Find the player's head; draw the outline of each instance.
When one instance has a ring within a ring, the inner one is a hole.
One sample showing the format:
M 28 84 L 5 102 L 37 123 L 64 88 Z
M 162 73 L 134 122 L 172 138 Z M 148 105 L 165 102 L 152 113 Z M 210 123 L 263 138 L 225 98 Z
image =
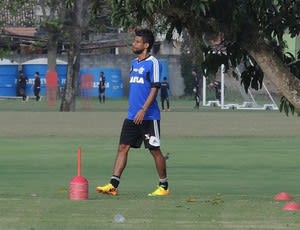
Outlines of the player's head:
M 152 31 L 148 29 L 139 29 L 135 31 L 135 37 L 134 41 L 132 45 L 132 49 L 135 54 L 140 54 L 145 50 L 148 52 L 150 52 L 154 43 L 154 36 Z

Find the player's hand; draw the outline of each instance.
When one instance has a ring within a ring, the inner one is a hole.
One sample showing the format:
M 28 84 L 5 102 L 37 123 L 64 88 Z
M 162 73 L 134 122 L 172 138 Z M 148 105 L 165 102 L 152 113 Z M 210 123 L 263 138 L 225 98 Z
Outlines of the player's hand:
M 137 113 L 134 119 L 134 123 L 137 124 L 141 124 L 143 121 L 146 111 L 144 109 L 140 109 Z

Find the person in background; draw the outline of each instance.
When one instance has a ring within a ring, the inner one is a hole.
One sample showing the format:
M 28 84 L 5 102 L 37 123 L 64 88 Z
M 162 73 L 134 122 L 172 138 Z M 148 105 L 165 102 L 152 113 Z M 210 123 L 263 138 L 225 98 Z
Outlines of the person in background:
M 28 81 L 27 77 L 25 77 L 22 71 L 19 71 L 18 85 L 19 95 L 22 96 L 23 101 L 25 101 L 27 99 L 26 92 L 27 81 Z
M 193 90 L 195 102 L 195 106 L 194 107 L 195 109 L 199 109 L 200 101 L 200 88 L 202 84 L 201 85 L 202 81 L 201 82 L 200 77 L 197 72 L 196 69 L 193 69 L 192 72 L 192 76 L 194 77 L 193 82 Z
M 151 30 L 147 29 L 135 30 L 135 37 L 132 46 L 132 52 L 138 56 L 131 63 L 129 86 L 129 104 L 127 116 L 123 123 L 119 141 L 119 145 L 116 156 L 112 174 L 109 183 L 102 186 L 95 187 L 97 192 L 114 196 L 118 195 L 118 189 L 122 174 L 127 164 L 128 154 L 130 148 L 140 148 L 143 142 L 146 149 L 148 149 L 154 160 L 159 180 L 158 187 L 153 192 L 148 194 L 148 196 L 165 196 L 169 195 L 168 181 L 166 167 L 166 160 L 161 151 L 160 144 L 160 109 L 156 99 L 160 86 L 160 82 L 161 66 L 158 60 L 150 54 L 151 49 L 154 43 L 154 36 Z M 140 183 L 138 180 L 136 184 Z
M 168 91 L 169 89 L 169 84 L 166 77 L 164 77 L 163 80 L 162 84 L 161 82 L 161 87 L 160 91 L 161 101 L 162 111 L 167 111 L 170 111 L 170 107 Z M 166 101 L 167 109 L 165 110 L 165 109 L 165 103 Z
M 40 76 L 39 72 L 35 72 L 34 79 L 34 83 L 33 87 L 34 91 L 34 96 L 36 97 L 36 101 L 39 101 L 40 99 L 40 93 L 41 83 Z
M 105 77 L 104 72 L 100 72 L 99 81 L 99 102 L 102 103 L 102 102 L 105 103 Z
M 217 80 L 216 80 L 211 83 L 209 85 L 210 88 L 214 88 L 215 90 L 215 96 L 216 98 L 220 103 L 221 99 L 221 82 Z

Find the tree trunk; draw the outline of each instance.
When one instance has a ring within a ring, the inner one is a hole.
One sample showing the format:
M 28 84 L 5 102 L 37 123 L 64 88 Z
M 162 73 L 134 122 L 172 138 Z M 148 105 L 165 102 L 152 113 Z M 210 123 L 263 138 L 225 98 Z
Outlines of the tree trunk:
M 78 47 L 74 43 L 70 48 L 69 52 L 68 53 L 68 65 L 67 76 L 63 95 L 60 108 L 60 111 L 66 111 L 64 112 L 75 111 L 76 109 L 76 95 L 78 83 L 80 64 L 80 47 Z
M 281 93 L 284 96 L 293 104 L 296 110 L 300 111 L 300 80 L 293 75 L 289 70 L 289 68 L 285 65 L 283 63 L 269 47 L 265 45 L 258 50 L 247 50 L 261 68 L 267 78 L 271 80 Z
M 56 66 L 57 50 L 57 41 L 54 41 L 52 36 L 52 38 L 50 39 L 49 39 L 47 48 L 48 50 L 47 54 L 48 60 L 48 71 L 56 71 Z
M 47 53 L 48 61 L 48 68 L 46 78 L 46 86 L 47 84 L 46 93 L 46 97 L 48 104 L 48 106 L 54 106 L 56 105 L 56 101 L 58 88 L 57 89 L 58 83 L 57 75 L 56 70 L 57 48 L 58 44 L 56 37 L 50 35 L 50 39 L 48 41 L 48 55 Z M 53 75 L 53 73 L 56 73 L 56 75 Z
M 86 15 L 89 1 L 83 0 L 75 0 L 73 8 L 68 14 L 69 20 L 71 19 L 72 24 L 67 27 L 69 31 L 70 38 L 70 48 L 68 54 L 68 68 L 66 80 L 65 88 L 60 107 L 60 111 L 75 111 L 76 107 L 76 96 L 78 89 L 79 76 L 80 64 L 80 45 L 82 37 L 82 31 L 85 25 L 84 23 L 87 19 Z

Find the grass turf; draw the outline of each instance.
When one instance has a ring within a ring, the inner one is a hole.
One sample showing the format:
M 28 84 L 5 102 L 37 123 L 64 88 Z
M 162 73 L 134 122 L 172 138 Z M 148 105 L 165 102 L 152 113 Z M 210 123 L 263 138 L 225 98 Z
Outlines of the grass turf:
M 106 183 L 109 179 L 117 145 L 120 127 L 125 110 L 118 111 L 63 113 L 42 111 L 30 112 L 1 112 L 0 129 L 0 143 L 1 147 L 0 164 L 0 229 L 113 229 L 242 229 L 300 229 L 299 212 L 282 212 L 283 202 L 277 202 L 272 199 L 275 194 L 282 191 L 290 192 L 295 201 L 300 201 L 298 181 L 300 172 L 299 165 L 299 117 L 286 117 L 278 112 L 204 111 L 196 112 L 183 110 L 162 114 L 162 140 L 163 150 L 170 153 L 170 158 L 167 163 L 170 182 L 171 196 L 160 198 L 146 196 L 156 187 L 157 177 L 151 157 L 144 149 L 132 150 L 129 156 L 128 166 L 124 173 L 120 187 L 120 195 L 116 197 L 103 196 L 94 192 L 96 185 Z M 83 150 L 83 174 L 89 181 L 89 201 L 69 201 L 68 196 L 68 187 L 70 180 L 76 173 L 76 152 L 79 145 Z M 120 212 L 126 219 L 124 223 L 114 223 L 113 216 Z

